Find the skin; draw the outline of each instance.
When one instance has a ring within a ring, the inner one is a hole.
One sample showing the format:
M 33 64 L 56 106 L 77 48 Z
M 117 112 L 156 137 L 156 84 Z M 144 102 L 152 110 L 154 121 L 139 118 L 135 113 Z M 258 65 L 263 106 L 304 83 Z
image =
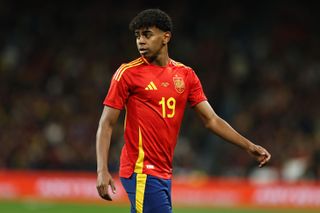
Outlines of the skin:
M 108 169 L 108 157 L 112 131 L 120 115 L 120 110 L 105 106 L 100 119 L 96 137 L 97 169 L 97 189 L 100 196 L 106 200 L 112 200 L 111 196 L 108 191 L 108 187 L 110 186 L 113 193 L 116 193 L 116 190 L 113 179 Z M 247 152 L 259 163 L 259 167 L 263 166 L 270 160 L 271 156 L 269 152 L 264 148 L 253 143 L 241 135 L 235 130 L 225 121 L 216 114 L 211 106 L 207 101 L 203 101 L 195 106 L 193 109 L 201 119 L 205 127 L 213 133 L 219 136 L 225 140 L 241 148 Z M 171 32 L 164 32 L 155 27 L 150 27 L 146 28 L 142 28 L 135 31 L 136 42 L 139 53 L 150 63 L 160 66 L 165 66 L 169 63 L 168 46 L 171 36 Z
M 160 66 L 165 66 L 169 63 L 168 46 L 171 37 L 171 33 L 169 32 L 164 32 L 159 29 L 155 27 L 152 27 L 148 28 L 144 28 L 135 31 L 136 43 L 139 53 L 151 63 Z

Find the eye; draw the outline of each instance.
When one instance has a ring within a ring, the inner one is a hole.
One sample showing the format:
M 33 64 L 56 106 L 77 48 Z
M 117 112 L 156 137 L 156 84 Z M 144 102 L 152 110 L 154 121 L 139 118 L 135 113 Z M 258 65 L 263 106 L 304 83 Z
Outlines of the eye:
M 144 31 L 142 34 L 144 37 L 148 39 L 151 38 L 152 34 L 153 35 L 151 31 Z
M 147 38 L 149 38 L 153 35 L 152 34 L 151 32 L 147 32 L 143 35 Z

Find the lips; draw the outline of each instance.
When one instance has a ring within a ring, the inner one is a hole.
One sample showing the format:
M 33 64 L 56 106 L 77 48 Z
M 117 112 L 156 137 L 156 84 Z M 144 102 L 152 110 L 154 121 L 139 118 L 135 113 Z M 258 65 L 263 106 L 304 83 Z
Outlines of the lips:
M 142 54 L 146 54 L 148 50 L 145 48 L 139 48 L 139 53 Z

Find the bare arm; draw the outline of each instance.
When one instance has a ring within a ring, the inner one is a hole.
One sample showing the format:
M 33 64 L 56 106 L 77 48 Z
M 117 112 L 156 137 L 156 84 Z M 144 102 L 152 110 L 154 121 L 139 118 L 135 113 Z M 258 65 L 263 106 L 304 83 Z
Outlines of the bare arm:
M 114 126 L 118 119 L 121 110 L 119 110 L 105 106 L 100 119 L 98 128 L 96 136 L 96 144 L 97 166 L 97 189 L 100 196 L 104 199 L 112 201 L 110 194 L 109 196 L 108 190 L 109 184 L 114 194 L 116 189 L 114 185 L 114 182 L 110 173 L 108 169 L 108 160 L 109 150 L 112 132 Z
M 245 150 L 259 162 L 259 167 L 263 166 L 270 160 L 271 156 L 266 149 L 260 146 L 253 143 L 241 135 L 235 130 L 225 121 L 218 116 L 214 111 L 211 106 L 207 101 L 203 101 L 195 106 L 194 109 L 202 120 L 206 128 L 207 128 L 212 132 L 229 142 L 238 146 Z

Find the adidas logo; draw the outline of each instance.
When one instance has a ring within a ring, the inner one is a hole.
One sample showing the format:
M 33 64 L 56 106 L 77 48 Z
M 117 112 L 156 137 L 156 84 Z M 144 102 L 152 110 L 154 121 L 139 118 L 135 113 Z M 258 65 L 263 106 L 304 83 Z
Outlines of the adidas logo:
M 157 90 L 157 88 L 153 81 L 151 81 L 145 89 L 146 90 Z

